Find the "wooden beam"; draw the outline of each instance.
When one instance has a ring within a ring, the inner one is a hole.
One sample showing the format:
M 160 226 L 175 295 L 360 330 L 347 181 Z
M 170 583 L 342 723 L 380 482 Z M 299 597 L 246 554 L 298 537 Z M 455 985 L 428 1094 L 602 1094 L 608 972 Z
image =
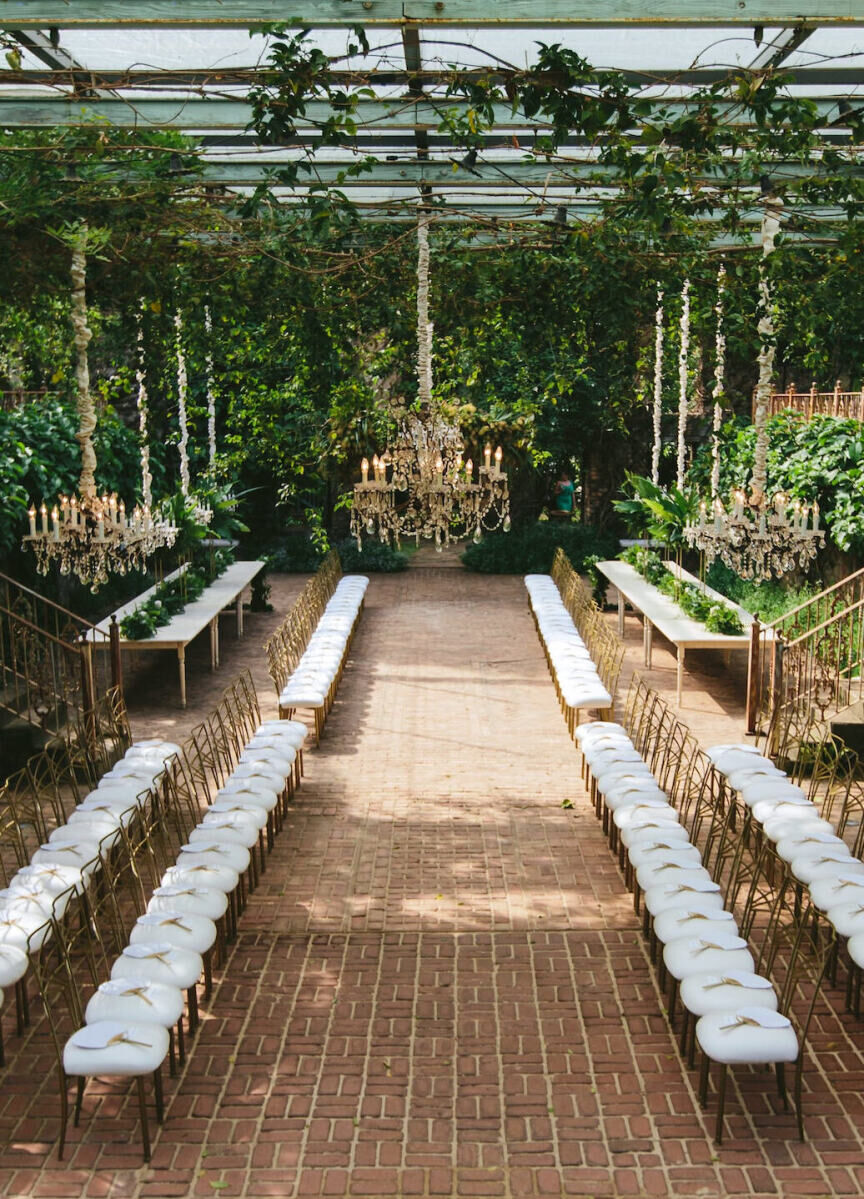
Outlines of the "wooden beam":
M 480 159 L 469 168 L 452 161 L 407 160 L 375 163 L 359 176 L 343 177 L 351 162 L 314 159 L 310 171 L 299 172 L 298 187 L 319 183 L 365 188 L 409 188 L 426 185 L 451 191 L 507 189 L 514 186 L 536 188 L 539 194 L 543 188 L 617 188 L 621 182 L 621 173 L 617 168 L 592 161 L 547 163 L 523 160 L 497 163 Z M 286 165 L 265 161 L 246 163 L 204 161 L 202 172 L 189 176 L 192 183 L 199 179 L 208 184 L 232 186 L 255 186 Z M 821 177 L 822 169 L 818 161 L 811 164 L 792 162 L 771 164 L 771 177 L 774 184 Z M 722 188 L 734 177 L 735 167 L 731 162 L 728 171 L 718 170 L 700 174 L 697 179 L 700 184 Z M 857 178 L 864 172 L 864 160 L 831 170 L 831 177 Z M 749 181 L 755 193 L 759 190 L 759 178 Z
M 125 128 L 171 128 L 183 130 L 241 130 L 249 126 L 252 108 L 244 101 L 231 99 L 100 99 L 92 102 L 77 101 L 65 96 L 13 97 L 0 93 L 0 128 L 45 128 L 102 124 Z M 467 108 L 467 102 L 458 98 L 430 99 L 427 94 L 422 100 L 407 96 L 401 100 L 361 100 L 353 117 L 357 125 L 368 130 L 419 129 L 437 131 L 445 112 Z M 549 125 L 541 119 L 528 118 L 508 105 L 497 105 L 494 112 L 496 129 L 530 133 L 531 129 Z M 319 126 L 334 114 L 327 100 L 307 101 L 305 117 L 297 120 L 297 128 Z M 820 114 L 834 122 L 839 118 L 838 105 L 843 96 L 813 100 Z M 731 102 L 716 104 L 718 114 L 728 113 L 731 125 L 744 126 L 750 123 L 742 116 L 741 105 Z M 657 109 L 680 110 L 688 105 L 684 98 L 656 100 Z M 861 98 L 851 94 L 846 103 L 855 108 L 862 106 Z
M 121 93 L 124 89 L 165 91 L 186 88 L 200 92 L 209 88 L 248 87 L 267 78 L 267 67 L 220 68 L 190 67 L 183 69 L 167 69 L 87 70 L 88 85 Z M 713 67 L 669 71 L 623 70 L 620 75 L 628 85 L 635 88 L 648 87 L 654 84 L 701 87 L 728 80 L 731 74 L 745 74 L 752 66 L 735 71 Z M 791 84 L 846 89 L 844 94 L 852 95 L 862 82 L 862 67 L 831 63 L 802 66 L 783 66 L 783 75 L 789 77 Z M 0 67 L 0 88 L 72 87 L 77 82 L 74 71 L 67 69 L 22 68 L 17 71 Z M 342 87 L 408 87 L 408 70 L 387 68 L 359 72 L 336 69 L 330 70 L 330 80 Z M 424 88 L 446 84 L 452 77 L 452 70 L 427 66 L 416 76 Z M 467 68 L 459 73 L 465 81 L 497 79 L 496 73 Z
M 864 25 L 864 0 L 747 0 L 507 0 L 300 0 L 290 6 L 282 0 L 142 0 L 9 0 L 0 0 L 0 26 L 10 30 L 52 27 L 83 28 L 205 27 L 220 28 L 248 28 L 257 24 L 284 22 L 306 27 L 393 26 L 408 22 L 473 27 L 527 27 L 706 26 L 713 27 L 796 26 L 804 19 L 815 25 Z

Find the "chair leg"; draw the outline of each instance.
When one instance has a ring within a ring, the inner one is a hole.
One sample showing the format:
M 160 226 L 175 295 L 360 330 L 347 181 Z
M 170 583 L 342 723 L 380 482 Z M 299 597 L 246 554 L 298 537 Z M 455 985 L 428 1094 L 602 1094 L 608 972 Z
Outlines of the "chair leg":
M 187 1002 L 189 1014 L 189 1027 L 190 1033 L 194 1033 L 198 1025 L 198 1015 L 197 986 L 194 984 L 187 989 Z
M 82 1106 L 86 1079 L 83 1075 L 77 1078 L 76 1097 L 74 1109 L 74 1126 L 78 1128 Z
M 775 1063 L 775 1071 L 778 1089 L 778 1094 L 783 1102 L 784 1111 L 789 1111 L 789 1105 L 785 1077 L 785 1065 L 781 1062 Z
M 158 1066 L 154 1072 L 154 1088 L 157 1122 L 161 1125 L 164 1119 L 164 1104 L 161 1068 Z
M 721 1063 L 720 1068 L 720 1074 L 718 1084 L 718 1107 L 715 1128 L 715 1141 L 719 1146 L 722 1142 L 727 1072 L 727 1068 L 726 1064 Z
M 68 1080 L 61 1066 L 58 1071 L 60 1078 L 61 1122 L 58 1146 L 58 1160 L 62 1160 L 64 1154 L 66 1135 L 68 1123 L 68 1112 L 69 1108 L 68 1095 Z
M 795 1098 L 794 1098 L 798 1128 L 799 1140 L 803 1142 L 805 1139 L 803 1116 L 802 1093 L 803 1073 L 803 1053 L 800 1053 L 796 1067 L 796 1071 L 794 1092 Z
M 149 1163 L 151 1154 L 150 1149 L 149 1129 L 146 1102 L 146 1096 L 143 1076 L 139 1075 L 136 1079 L 142 1135 L 144 1160 Z
M 710 1072 L 710 1060 L 707 1054 L 703 1053 L 700 1066 L 700 1072 L 698 1094 L 698 1100 L 701 1108 L 704 1110 L 707 1106 L 708 1088 Z
M 181 1015 L 177 1023 L 177 1045 L 178 1059 L 181 1066 L 185 1063 L 185 1041 L 183 1021 L 183 1016 Z

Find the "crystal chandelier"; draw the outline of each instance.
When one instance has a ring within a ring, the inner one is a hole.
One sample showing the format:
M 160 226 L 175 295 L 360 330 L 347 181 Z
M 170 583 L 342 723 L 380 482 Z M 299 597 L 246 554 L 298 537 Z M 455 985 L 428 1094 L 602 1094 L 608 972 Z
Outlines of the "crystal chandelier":
M 780 576 L 796 568 L 805 569 L 815 557 L 818 549 L 824 547 L 825 535 L 819 524 L 819 506 L 815 503 L 811 507 L 796 500 L 792 502 L 785 493 L 779 492 L 771 499 L 754 489 L 749 495 L 742 489 L 735 489 L 728 511 L 717 497 L 714 502 L 713 521 L 707 519 L 707 503 L 701 502 L 698 524 L 684 529 L 688 544 L 704 552 L 709 562 L 718 557 L 744 579 L 761 581 Z
M 718 557 L 743 579 L 761 581 L 781 576 L 797 568 L 805 570 L 825 543 L 825 533 L 820 527 L 819 506 L 793 501 L 781 490 L 772 497 L 767 496 L 768 402 L 771 394 L 774 357 L 774 326 L 770 291 L 764 267 L 765 260 L 772 251 L 780 224 L 779 215 L 782 202 L 776 196 L 765 197 L 761 234 L 762 248 L 762 269 L 760 275 L 760 318 L 758 328 L 761 343 L 754 418 L 756 440 L 750 490 L 735 489 L 727 509 L 716 492 L 720 466 L 715 459 L 712 483 L 715 494 L 712 501 L 713 519 L 709 519 L 707 502 L 701 502 L 697 524 L 685 526 L 684 536 L 688 544 L 703 552 L 709 563 Z M 720 452 L 715 435 L 715 455 Z
M 484 532 L 503 527 L 505 532 L 510 529 L 508 479 L 501 469 L 502 449 L 485 445 L 483 465 L 479 466 L 475 482 L 473 461 L 464 459 L 464 442 L 458 426 L 447 419 L 432 401 L 432 326 L 428 318 L 429 253 L 427 212 L 418 216 L 418 354 L 419 412 L 402 413 L 395 436 L 382 454 L 373 456 L 371 479 L 369 460 L 361 461 L 361 481 L 354 486 L 351 531 L 361 549 L 363 534 L 376 535 L 382 542 L 400 544 L 402 537 L 433 538 L 438 552 L 452 540 L 460 540 L 472 534 L 477 542 Z
M 127 514 L 125 504 L 116 494 L 99 496 L 95 482 L 96 457 L 91 437 L 96 426 L 96 414 L 90 393 L 87 348 L 91 333 L 87 325 L 86 290 L 86 259 L 87 229 L 83 227 L 72 249 L 72 318 L 76 349 L 77 407 L 80 424 L 76 439 L 80 443 L 82 468 L 76 495 L 60 497 L 49 512 L 44 499 L 38 513 L 32 503 L 29 512 L 29 530 L 21 543 L 35 552 L 39 573 L 46 575 L 52 562 L 57 562 L 62 575 L 73 573 L 94 592 L 107 581 L 110 573 L 124 574 L 131 569 L 145 570 L 147 558 L 159 547 L 172 545 L 177 535 L 176 527 L 154 515 L 147 503 Z

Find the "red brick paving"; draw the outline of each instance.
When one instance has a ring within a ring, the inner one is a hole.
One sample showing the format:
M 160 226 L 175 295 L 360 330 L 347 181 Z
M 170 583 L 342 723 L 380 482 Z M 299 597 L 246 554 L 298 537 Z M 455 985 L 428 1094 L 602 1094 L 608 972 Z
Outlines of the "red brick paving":
M 729 1098 L 728 1142 L 718 1150 L 667 1027 L 631 903 L 580 786 L 576 752 L 567 737 L 518 579 L 476 577 L 458 571 L 418 569 L 401 576 L 373 578 L 353 655 L 320 750 L 308 753 L 306 779 L 253 898 L 182 1077 L 167 1086 L 168 1110 L 149 1167 L 140 1165 L 135 1105 L 123 1084 L 91 1085 L 64 1164 L 56 1161 L 57 1105 L 52 1052 L 39 1021 L 21 1043 L 7 1033 L 10 1056 L 0 1095 L 0 1196 L 199 1196 L 596 1196 L 786 1196 L 859 1194 L 864 1186 L 864 1063 L 859 1052 L 862 1026 L 833 1009 L 820 1020 L 805 1081 L 808 1142 L 798 1144 L 792 1117 L 779 1113 L 765 1075 L 740 1072 Z M 269 711 L 274 703 L 259 647 L 280 614 L 250 617 L 246 642 L 225 638 L 222 672 L 210 676 L 203 647 L 190 674 L 191 709 L 180 714 L 167 672 L 144 668 L 131 701 L 136 733 L 188 729 L 240 665 L 253 663 Z M 706 737 L 741 733 L 733 678 L 710 661 L 691 679 L 685 714 Z M 654 679 L 674 688 L 674 663 L 658 639 Z M 283 612 L 299 581 L 285 578 L 273 587 Z M 630 621 L 627 663 L 637 660 L 641 639 Z

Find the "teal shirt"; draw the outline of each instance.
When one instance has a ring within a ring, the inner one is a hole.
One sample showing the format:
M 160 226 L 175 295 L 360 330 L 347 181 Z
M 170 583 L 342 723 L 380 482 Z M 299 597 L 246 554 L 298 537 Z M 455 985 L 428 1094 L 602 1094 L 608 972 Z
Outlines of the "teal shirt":
M 572 512 L 573 510 L 575 488 L 573 482 L 559 482 L 556 484 L 555 507 L 557 511 Z

